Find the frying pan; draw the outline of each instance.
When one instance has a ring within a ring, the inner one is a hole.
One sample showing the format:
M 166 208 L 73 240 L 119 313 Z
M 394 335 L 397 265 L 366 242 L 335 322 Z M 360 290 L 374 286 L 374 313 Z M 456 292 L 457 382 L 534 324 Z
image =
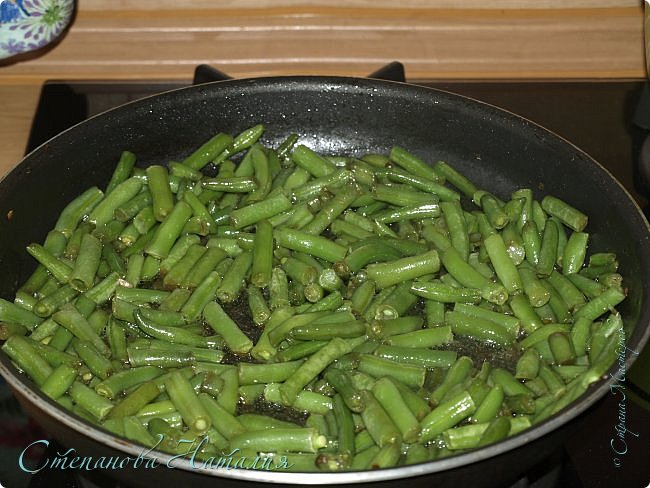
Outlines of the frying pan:
M 105 185 L 122 150 L 134 151 L 141 166 L 181 159 L 219 130 L 235 133 L 262 121 L 267 128 L 262 142 L 274 146 L 292 131 L 299 134 L 303 143 L 322 153 L 358 155 L 369 152 L 385 152 L 394 144 L 402 145 L 429 162 L 444 160 L 468 176 L 478 185 L 504 198 L 519 187 L 533 188 L 537 199 L 550 193 L 571 203 L 590 216 L 591 252 L 616 251 L 630 294 L 621 308 L 629 351 L 640 351 L 650 335 L 650 260 L 648 223 L 628 193 L 603 167 L 568 142 L 529 121 L 489 105 L 449 93 L 397 82 L 339 77 L 279 77 L 217 82 L 172 91 L 115 108 L 69 129 L 29 154 L 0 184 L 0 296 L 9 299 L 35 266 L 23 249 L 30 241 L 42 241 L 64 205 L 88 186 Z M 394 486 L 399 482 L 413 486 L 500 486 L 511 482 L 561 444 L 576 425 L 575 419 L 605 394 L 615 379 L 608 373 L 577 401 L 537 426 L 497 444 L 441 460 L 413 466 L 355 473 L 300 473 L 204 468 L 181 459 L 170 462 L 170 456 L 156 452 L 149 467 L 129 465 L 108 471 L 110 475 L 134 486 L 150 486 L 160 483 L 180 483 L 184 486 L 252 486 L 261 483 L 320 484 L 353 484 L 357 486 Z M 0 356 L 0 370 L 27 412 L 65 446 L 80 456 L 134 458 L 143 453 L 143 447 L 114 436 L 61 409 L 38 392 L 34 384 L 17 371 L 4 354 Z M 626 356 L 627 369 L 636 357 L 632 352 Z

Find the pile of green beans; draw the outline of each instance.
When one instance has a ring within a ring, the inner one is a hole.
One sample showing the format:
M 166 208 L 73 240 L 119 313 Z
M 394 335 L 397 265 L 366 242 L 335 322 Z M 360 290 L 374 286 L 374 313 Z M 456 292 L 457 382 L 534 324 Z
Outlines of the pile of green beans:
M 531 188 L 516 189 L 505 200 L 479 187 L 444 162 L 429 164 L 398 145 L 385 154 L 323 156 L 301 144 L 294 133 L 273 149 L 259 143 L 265 129 L 261 123 L 235 136 L 219 133 L 184 159 L 138 168 L 134 154 L 124 151 L 106 189 L 89 188 L 67 205 L 42 244 L 32 243 L 26 248 L 39 264 L 12 301 L 0 300 L 0 333 L 3 351 L 49 398 L 83 418 L 119 436 L 174 454 L 188 453 L 207 462 L 222 453 L 241 458 L 285 459 L 284 467 L 298 471 L 375 469 L 430 461 L 494 443 L 545 420 L 579 397 L 612 366 L 624 334 L 617 306 L 626 296 L 614 253 L 588 253 L 587 215 L 551 195 L 536 200 Z

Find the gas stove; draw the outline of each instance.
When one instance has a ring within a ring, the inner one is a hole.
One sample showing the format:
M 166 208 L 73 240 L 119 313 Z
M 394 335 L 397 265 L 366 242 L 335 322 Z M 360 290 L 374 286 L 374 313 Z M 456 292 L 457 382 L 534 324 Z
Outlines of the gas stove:
M 560 135 L 593 157 L 618 179 L 647 214 L 650 191 L 639 172 L 637 163 L 650 125 L 650 96 L 647 85 L 642 80 L 526 81 L 483 81 L 413 80 L 405 78 L 409 82 L 465 95 L 500 107 L 522 116 Z M 540 459 L 540 463 L 512 486 L 512 488 L 591 488 L 617 486 L 628 488 L 646 487 L 650 482 L 650 465 L 647 458 L 650 447 L 650 349 L 628 374 L 629 394 L 625 412 L 628 429 L 639 436 L 628 435 L 625 455 L 615 455 L 616 426 L 620 411 L 619 398 L 609 394 L 579 418 L 576 434 L 548 459 Z M 63 130 L 91 116 L 127 102 L 191 84 L 229 79 L 227 75 L 207 65 L 196 68 L 193 80 L 181 81 L 50 81 L 43 85 L 39 103 L 33 122 L 27 149 L 31 150 Z M 61 471 L 27 476 L 18 469 L 16 458 L 3 447 L 3 461 L 0 465 L 0 480 L 8 488 L 74 487 L 87 488 L 123 487 L 111 479 L 82 476 L 72 471 Z M 43 434 L 26 421 L 24 415 L 11 404 L 12 399 L 0 397 L 0 419 L 8 418 L 25 425 L 23 441 Z M 373 78 L 405 81 L 403 65 L 392 63 L 369 75 Z M 44 459 L 61 449 L 54 441 L 42 455 Z M 5 444 L 4 434 L 0 428 L 0 445 Z M 616 467 L 612 461 L 617 456 L 622 466 Z

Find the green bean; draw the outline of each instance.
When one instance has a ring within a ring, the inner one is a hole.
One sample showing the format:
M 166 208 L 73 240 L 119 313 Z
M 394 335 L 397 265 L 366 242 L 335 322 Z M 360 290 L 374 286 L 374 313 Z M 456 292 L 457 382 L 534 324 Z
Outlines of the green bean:
M 76 404 L 84 409 L 92 415 L 96 420 L 103 420 L 114 406 L 112 402 L 106 398 L 98 394 L 93 390 L 79 381 L 74 381 L 68 390 L 70 396 Z
M 104 380 L 95 385 L 95 391 L 101 395 L 110 398 L 117 398 L 122 392 L 140 384 L 158 377 L 163 373 L 163 369 L 153 366 L 144 366 L 123 370 L 114 373 Z
M 454 351 L 445 351 L 399 346 L 394 346 L 380 345 L 373 353 L 379 357 L 395 361 L 401 363 L 405 363 L 417 365 L 423 365 L 429 368 L 433 367 L 448 368 L 457 360 L 457 353 Z
M 255 324 L 259 326 L 263 326 L 269 318 L 271 314 L 271 312 L 261 291 L 257 286 L 250 285 L 247 290 L 247 300 L 252 319 Z
M 355 470 L 363 470 L 371 468 L 371 463 L 374 458 L 380 451 L 380 446 L 374 445 L 362 451 L 358 451 L 354 457 L 350 466 L 350 469 Z
M 507 253 L 515 265 L 519 265 L 524 261 L 525 255 L 525 249 L 523 240 L 514 222 L 509 222 L 502 230 L 501 235 L 506 246 Z
M 428 441 L 434 439 L 435 437 L 473 414 L 476 408 L 471 396 L 466 390 L 461 390 L 447 400 L 436 407 L 420 421 L 421 430 L 420 433 L 420 441 Z
M 28 332 L 27 328 L 17 324 L 12 324 L 0 323 L 0 340 L 5 340 L 14 335 L 25 336 Z M 35 329 L 33 330 L 38 330 L 38 327 Z
M 368 430 L 364 429 L 359 432 L 355 435 L 355 451 L 358 452 L 364 451 L 374 446 L 377 447 L 373 438 Z
M 222 336 L 231 350 L 237 353 L 247 353 L 253 346 L 252 341 L 242 332 L 234 321 L 230 318 L 216 301 L 210 301 L 203 309 L 203 316 L 209 326 L 216 332 Z
M 197 265 L 200 260 L 209 249 L 199 244 L 192 244 L 187 250 L 184 256 L 177 261 L 169 270 L 165 275 L 163 279 L 163 286 L 168 289 L 173 289 L 182 285 L 189 273 L 197 269 L 201 269 Z M 223 257 L 225 253 L 221 252 L 220 255 Z M 208 268 L 208 273 L 211 271 Z
M 352 272 L 357 272 L 368 264 L 371 263 L 391 261 L 401 258 L 404 255 L 398 250 L 383 241 L 372 240 L 368 240 L 351 250 L 345 258 L 344 265 Z
M 319 212 L 311 221 L 301 228 L 301 231 L 309 234 L 318 235 L 322 233 L 338 216 L 342 214 L 355 199 L 359 193 L 358 187 L 352 184 L 348 184 L 338 193 L 332 198 L 326 202 Z
M 177 372 L 173 372 L 165 379 L 165 388 L 172 402 L 181 415 L 185 424 L 198 434 L 206 433 L 212 425 L 212 420 L 205 407 L 199 400 L 187 379 Z
M 295 145 L 299 139 L 299 135 L 295 133 L 290 133 L 282 143 L 280 143 L 276 149 L 276 152 L 281 161 L 285 163 L 287 162 L 286 160 L 288 159 L 292 149 Z
M 412 174 L 436 182 L 441 182 L 440 178 L 436 173 L 434 169 L 418 157 L 400 146 L 393 146 L 390 150 L 388 156 L 390 160 Z
M 333 398 L 333 414 L 335 418 L 337 426 L 338 452 L 342 454 L 342 462 L 339 464 L 343 464 L 345 468 L 349 467 L 352 457 L 356 453 L 355 444 L 355 425 L 352 413 L 348 408 L 339 394 L 336 394 Z M 335 467 L 330 469 L 337 469 Z
M 2 349 L 18 366 L 22 370 L 38 385 L 42 385 L 53 372 L 51 366 L 42 358 L 31 344 L 27 338 L 15 335 L 8 338 L 2 346 Z
M 480 441 L 481 437 L 488 427 L 489 421 L 484 422 L 465 425 L 448 429 L 441 434 L 448 449 L 455 451 L 465 449 L 469 449 L 477 447 Z
M 429 176 L 420 176 L 394 168 L 378 172 L 383 176 L 394 182 L 407 184 L 413 188 L 437 195 L 443 201 L 459 200 L 460 196 L 458 193 L 434 180 L 441 180 L 434 175 L 430 169 L 426 169 Z
M 104 193 L 97 187 L 91 187 L 80 195 L 71 201 L 62 211 L 53 228 L 63 233 L 66 237 L 70 237 L 84 216 L 90 213 L 104 197 Z
M 562 365 L 572 363 L 575 357 L 575 354 L 568 336 L 562 332 L 555 332 L 550 334 L 548 338 L 549 345 L 556 363 Z
M 105 192 L 107 195 L 113 191 L 119 184 L 127 179 L 131 174 L 136 162 L 136 155 L 129 151 L 123 151 L 114 170 Z
M 421 255 L 405 257 L 392 262 L 371 264 L 366 268 L 369 279 L 373 280 L 378 288 L 386 288 L 403 281 L 410 280 L 428 274 L 437 272 L 440 267 L 440 260 L 437 251 L 433 250 Z
M 141 384 L 118 402 L 109 413 L 107 417 L 108 419 L 132 416 L 137 414 L 160 394 L 159 386 L 154 381 L 148 381 Z
M 408 443 L 416 441 L 419 435 L 420 427 L 418 420 L 413 414 L 403 399 L 398 388 L 395 385 L 388 377 L 383 377 L 376 382 L 372 391 L 374 396 L 400 431 L 403 440 Z
M 617 288 L 608 288 L 599 295 L 576 310 L 574 316 L 577 318 L 583 317 L 591 320 L 595 320 L 608 310 L 611 309 L 620 303 L 626 297 L 625 292 Z
M 307 359 L 298 369 L 295 374 L 286 380 L 279 388 L 283 399 L 287 402 L 292 403 L 298 395 L 298 392 L 331 363 L 351 350 L 350 346 L 344 339 L 336 338 L 328 342 L 328 344 Z
M 88 217 L 89 222 L 93 223 L 97 227 L 104 225 L 111 221 L 114 217 L 114 213 L 117 208 L 127 203 L 139 193 L 142 187 L 142 181 L 136 177 L 131 177 L 118 184 L 114 189 L 89 212 Z
M 394 209 L 386 210 L 373 214 L 374 221 L 381 224 L 391 224 L 397 222 L 401 223 L 403 226 L 406 221 L 438 217 L 440 214 L 440 206 L 436 203 L 424 203 L 417 205 L 407 205 Z
M 300 390 L 295 399 L 291 403 L 285 400 L 281 393 L 280 388 L 283 384 L 273 383 L 268 383 L 265 388 L 264 393 L 264 397 L 266 401 L 292 407 L 297 410 L 312 413 L 320 414 L 324 415 L 332 410 L 332 401 L 330 397 L 322 394 L 307 390 Z
M 299 367 L 303 361 L 292 361 L 272 364 L 262 364 L 238 363 L 239 384 L 243 385 L 261 383 L 275 383 L 284 381 L 290 377 Z
M 180 327 L 169 326 L 158 324 L 145 317 L 140 309 L 135 309 L 134 314 L 135 322 L 142 331 L 151 336 L 160 339 L 173 343 L 181 344 L 200 347 L 209 347 L 210 342 L 207 338 Z
M 148 350 L 131 348 L 127 348 L 129 364 L 134 367 L 150 365 L 166 368 L 177 367 L 194 364 L 197 360 L 192 353 L 185 351 L 181 349 L 172 351 L 153 349 Z
M 114 368 L 112 362 L 101 354 L 101 353 L 93 344 L 86 340 L 80 340 L 76 338 L 72 340 L 72 346 L 79 357 L 95 376 L 101 379 L 105 379 L 112 373 Z
M 470 418 L 471 421 L 478 424 L 488 422 L 496 416 L 501 408 L 505 397 L 502 386 L 498 384 L 494 384 L 490 389 L 484 399 L 477 407 L 475 412 Z
M 81 340 L 85 340 L 91 343 L 101 354 L 106 355 L 109 353 L 109 349 L 98 333 L 94 331 L 86 319 L 74 306 L 70 305 L 63 308 L 53 314 L 52 317 L 56 322 Z
M 582 292 L 569 277 L 554 270 L 547 279 L 548 283 L 552 286 L 563 299 L 570 311 L 574 311 L 586 302 L 585 297 Z
M 141 280 L 142 268 L 144 264 L 145 256 L 141 254 L 132 254 L 127 260 L 127 268 L 125 277 L 125 281 L 131 286 L 135 287 L 139 284 Z
M 376 469 L 389 468 L 397 465 L 401 455 L 400 443 L 388 443 L 380 448 L 370 461 L 368 466 L 372 469 Z
M 258 451 L 284 451 L 313 453 L 326 446 L 327 442 L 326 437 L 320 434 L 314 428 L 302 428 L 282 429 L 281 428 L 246 432 L 233 436 L 230 440 L 231 445 L 240 449 L 253 448 Z
M 491 225 L 496 229 L 502 229 L 509 223 L 511 219 L 504 211 L 501 204 L 498 199 L 489 193 L 479 191 L 480 195 L 479 202 L 482 209 Z
M 488 279 L 476 270 L 466 261 L 463 258 L 456 248 L 452 247 L 448 247 L 440 253 L 440 260 L 447 271 L 462 285 L 469 288 L 483 288 L 489 283 Z
M 587 244 L 589 237 L 588 233 L 580 232 L 573 232 L 569 238 L 563 251 L 562 266 L 562 272 L 565 274 L 577 273 L 583 266 L 587 250 Z
M 223 302 L 233 302 L 239 295 L 245 278 L 252 264 L 253 255 L 249 253 L 244 253 L 237 256 L 230 265 L 223 277 L 216 291 L 217 297 Z
M 518 295 L 511 298 L 510 305 L 514 314 L 520 321 L 522 329 L 529 334 L 543 326 L 542 322 L 535 312 L 527 297 L 523 295 Z
M 327 175 L 335 171 L 335 167 L 328 161 L 320 156 L 309 148 L 303 145 L 297 145 L 291 154 L 291 158 L 294 163 L 308 172 L 316 178 Z
M 166 167 L 158 165 L 151 165 L 145 169 L 148 187 L 151 194 L 151 198 L 154 215 L 157 221 L 162 222 L 172 210 L 174 206 L 174 198 L 170 187 L 168 171 Z
M 478 443 L 477 447 L 485 446 L 499 441 L 507 437 L 511 429 L 511 420 L 507 417 L 497 417 L 496 419 L 492 420 L 482 434 Z
M 399 334 L 403 334 L 421 329 L 423 322 L 422 317 L 418 317 L 417 315 L 413 315 L 381 320 L 374 320 L 370 325 L 370 331 L 379 338 L 385 338 Z
M 195 289 L 183 305 L 180 311 L 185 320 L 190 321 L 196 320 L 201 314 L 205 306 L 217 296 L 219 288 L 223 283 L 220 275 L 218 271 L 211 271 L 199 285 Z
M 326 380 L 334 387 L 348 408 L 353 412 L 359 413 L 366 407 L 360 393 L 352 384 L 349 376 L 344 373 L 340 370 L 335 368 L 328 368 L 324 375 Z
M 520 394 L 529 395 L 532 393 L 525 385 L 517 381 L 513 375 L 507 370 L 503 368 L 493 368 L 490 373 L 490 377 L 495 384 L 499 384 L 503 389 L 506 396 L 512 396 Z
M 499 279 L 509 293 L 514 295 L 522 291 L 523 287 L 519 273 L 514 263 L 508 255 L 505 244 L 500 234 L 494 234 L 483 240 L 486 249 L 496 273 Z
M 48 344 L 44 344 L 34 340 L 31 336 L 25 338 L 29 343 L 49 365 L 55 368 L 63 364 L 67 364 L 78 368 L 81 364 L 80 358 L 72 352 L 65 352 L 50 345 L 52 341 Z
M 424 298 L 445 303 L 455 303 L 459 302 L 472 303 L 478 303 L 481 299 L 481 290 L 470 288 L 460 288 L 451 286 L 438 282 L 414 282 L 410 290 L 415 294 Z
M 449 311 L 445 313 L 445 321 L 451 327 L 451 331 L 456 335 L 467 336 L 478 340 L 503 346 L 506 346 L 514 342 L 514 335 L 509 332 L 505 327 L 498 323 L 483 318 L 470 316 L 454 311 Z
M 442 345 L 451 343 L 453 340 L 453 335 L 450 326 L 440 326 L 440 327 L 424 329 L 414 331 L 390 336 L 384 342 L 389 345 L 402 347 L 423 348 L 431 348 Z
M 365 324 L 360 321 L 352 321 L 334 324 L 309 324 L 292 328 L 289 334 L 293 339 L 310 341 L 311 340 L 330 340 L 336 337 L 347 338 L 359 337 L 365 334 Z
M 481 318 L 500 325 L 506 329 L 512 336 L 517 336 L 519 332 L 521 323 L 517 317 L 507 314 L 498 312 L 485 308 L 465 303 L 455 303 L 453 310 L 455 311 L 471 317 Z
M 441 383 L 434 389 L 429 397 L 429 401 L 433 406 L 438 405 L 455 386 L 463 383 L 469 376 L 473 363 L 472 359 L 467 356 L 461 356 L 453 363 L 446 373 Z
M 41 306 L 40 304 L 42 300 L 34 304 L 34 313 L 6 300 L 0 298 L 0 321 L 25 327 L 29 330 L 33 330 L 38 325 L 43 322 L 43 317 L 50 314 L 42 314 Z
M 476 193 L 477 189 L 473 183 L 449 165 L 442 161 L 438 161 L 433 166 L 433 170 L 439 177 L 443 178 L 457 188 L 468 197 L 471 198 Z
M 216 400 L 205 393 L 202 393 L 197 396 L 199 401 L 210 417 L 212 424 L 217 431 L 227 439 L 231 439 L 236 435 L 244 433 L 248 428 L 242 424 L 239 419 L 222 407 Z
M 395 443 L 400 443 L 402 439 L 400 431 L 386 411 L 378 401 L 373 393 L 362 389 L 361 394 L 365 407 L 361 413 L 364 424 L 375 442 L 380 447 Z
M 320 340 L 318 341 L 308 341 L 300 342 L 283 349 L 276 354 L 279 361 L 292 361 L 304 358 L 314 353 L 326 345 L 328 341 L 324 340 Z
M 583 213 L 558 198 L 548 195 L 542 199 L 541 204 L 542 209 L 552 216 L 555 217 L 574 231 L 577 232 L 581 232 L 586 226 L 588 219 Z
M 537 265 L 537 271 L 540 276 L 549 276 L 553 270 L 555 264 L 558 251 L 559 229 L 555 221 L 549 219 L 543 231 L 539 257 Z
M 362 354 L 359 358 L 359 371 L 366 373 L 376 378 L 388 376 L 397 380 L 409 386 L 420 388 L 424 383 L 426 374 L 426 370 L 423 366 L 404 363 L 399 363 L 395 361 L 367 354 Z
M 540 359 L 539 355 L 534 348 L 528 348 L 524 352 L 517 362 L 516 367 L 515 378 L 519 379 L 530 380 L 536 378 L 539 370 Z
M 218 133 L 193 152 L 181 162 L 185 165 L 195 170 L 200 170 L 211 161 L 215 160 L 224 150 L 230 146 L 233 141 L 232 137 L 223 133 Z
M 575 321 L 571 329 L 570 334 L 571 344 L 577 357 L 583 356 L 587 351 L 587 346 L 591 332 L 592 320 L 584 317 L 578 317 Z
M 232 211 L 230 215 L 230 219 L 233 226 L 237 229 L 241 229 L 258 222 L 272 217 L 291 208 L 291 201 L 283 191 L 276 191 L 274 194 L 270 195 L 264 200 L 260 202 L 256 202 Z
M 77 377 L 77 370 L 68 364 L 62 364 L 55 368 L 52 372 L 45 380 L 40 387 L 43 393 L 52 399 L 56 400 L 65 394 Z
M 281 260 L 282 268 L 290 279 L 305 285 L 315 282 L 318 276 L 318 269 L 310 264 L 308 264 L 295 258 L 290 256 Z
M 186 225 L 190 225 L 190 221 L 196 221 L 201 229 L 201 235 L 207 235 L 217 232 L 217 225 L 211 214 L 203 203 L 194 193 L 187 191 L 182 196 L 182 200 L 186 202 L 192 209 L 193 215 Z
M 449 231 L 451 244 L 459 253 L 464 260 L 468 260 L 469 250 L 469 239 L 467 231 L 467 226 L 463 211 L 458 201 L 452 201 L 450 202 L 441 202 L 440 206 L 444 220 Z
M 53 275 L 55 279 L 61 283 L 67 283 L 72 273 L 72 267 L 65 262 L 55 256 L 41 245 L 37 243 L 33 243 L 27 246 L 26 250 Z
M 330 262 L 338 262 L 344 259 L 347 252 L 346 248 L 335 243 L 321 236 L 315 236 L 293 229 L 283 228 L 274 230 L 274 237 L 278 245 L 296 251 L 307 253 Z

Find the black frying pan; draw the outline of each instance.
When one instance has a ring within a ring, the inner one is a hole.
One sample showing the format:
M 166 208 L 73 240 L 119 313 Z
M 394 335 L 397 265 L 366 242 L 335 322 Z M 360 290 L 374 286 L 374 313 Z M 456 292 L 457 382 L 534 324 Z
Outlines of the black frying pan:
M 483 103 L 451 94 L 401 83 L 362 79 L 327 77 L 285 77 L 220 82 L 181 89 L 122 106 L 73 127 L 32 152 L 0 184 L 0 295 L 9 299 L 35 266 L 24 250 L 26 243 L 42 240 L 65 204 L 89 185 L 105 185 L 122 150 L 129 149 L 138 155 L 140 166 L 180 159 L 219 130 L 235 133 L 262 121 L 267 127 L 263 142 L 273 146 L 291 132 L 300 133 L 302 142 L 321 152 L 355 154 L 386 151 L 394 144 L 403 145 L 430 162 L 442 159 L 458 168 L 480 186 L 504 197 L 517 187 L 533 187 L 538 198 L 547 192 L 566 200 L 590 216 L 589 228 L 593 241 L 591 251 L 615 250 L 630 291 L 621 311 L 624 316 L 629 350 L 640 351 L 650 334 L 648 223 L 630 196 L 606 170 L 568 142 L 526 120 Z M 398 478 L 410 486 L 488 486 L 511 482 L 562 442 L 579 415 L 605 394 L 612 380 L 608 375 L 568 408 L 534 428 L 492 446 L 442 460 L 415 466 L 358 473 L 303 473 L 202 469 L 183 461 L 175 462 L 176 470 L 163 467 L 170 456 L 155 454 L 159 468 L 113 469 L 110 474 L 139 486 L 176 482 L 194 486 L 249 486 L 261 482 L 325 484 L 361 483 L 376 486 L 394 486 Z M 141 447 L 113 436 L 60 409 L 37 392 L 33 384 L 15 370 L 5 355 L 0 355 L 0 371 L 15 391 L 25 409 L 63 444 L 84 455 L 134 457 L 143 452 Z M 627 368 L 636 356 L 627 355 Z M 4 217 L 12 209 L 12 219 Z

